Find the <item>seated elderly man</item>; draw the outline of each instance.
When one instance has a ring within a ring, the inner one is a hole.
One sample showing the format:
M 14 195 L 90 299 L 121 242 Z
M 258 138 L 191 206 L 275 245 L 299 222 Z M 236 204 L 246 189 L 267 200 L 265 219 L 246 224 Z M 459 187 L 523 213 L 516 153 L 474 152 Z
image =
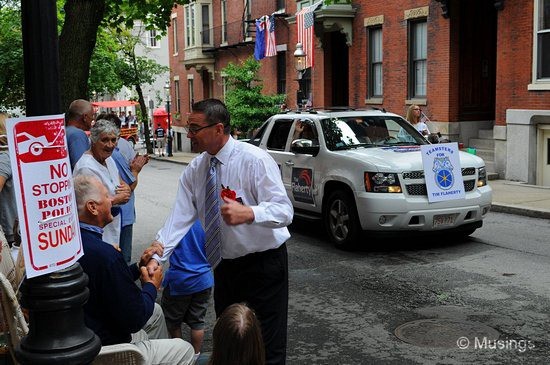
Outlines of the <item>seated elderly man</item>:
M 181 339 L 169 339 L 164 317 L 161 307 L 155 303 L 158 289 L 162 281 L 162 272 L 161 267 L 150 276 L 144 267 L 154 252 L 162 254 L 161 246 L 152 246 L 145 250 L 139 264 L 127 265 L 121 253 L 112 246 L 102 240 L 102 228 L 112 221 L 111 200 L 108 191 L 99 179 L 94 176 L 85 174 L 74 177 L 74 186 L 78 210 L 84 254 L 78 261 L 89 278 L 88 285 L 90 296 L 84 307 L 85 324 L 98 335 L 103 345 L 131 342 L 138 346 L 147 357 L 147 364 L 191 364 L 194 356 L 193 346 Z M 139 278 L 141 282 L 141 288 L 134 282 Z

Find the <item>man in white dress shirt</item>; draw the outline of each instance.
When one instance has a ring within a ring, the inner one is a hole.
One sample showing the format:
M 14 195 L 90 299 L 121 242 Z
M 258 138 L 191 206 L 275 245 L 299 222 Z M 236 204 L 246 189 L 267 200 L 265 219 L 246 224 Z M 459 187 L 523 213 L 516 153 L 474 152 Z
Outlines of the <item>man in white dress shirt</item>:
M 214 271 L 215 280 L 214 291 L 215 310 L 218 317 L 232 303 L 245 302 L 254 309 L 261 322 L 263 339 L 266 347 L 266 364 L 285 364 L 286 356 L 288 299 L 288 262 L 285 242 L 291 237 L 286 227 L 292 222 L 293 208 L 285 190 L 278 165 L 266 152 L 250 144 L 237 141 L 230 136 L 230 116 L 224 104 L 216 99 L 206 99 L 194 104 L 186 129 L 195 151 L 204 152 L 192 160 L 182 173 L 174 206 L 163 227 L 159 230 L 156 240 L 165 246 L 163 257 L 154 256 L 148 264 L 149 270 L 154 270 L 167 259 L 181 239 L 186 234 L 198 217 L 206 228 L 205 215 L 205 189 L 211 158 L 215 157 L 219 161 L 216 168 L 218 191 L 227 188 L 233 191 L 236 200 L 218 196 L 221 214 L 221 261 Z

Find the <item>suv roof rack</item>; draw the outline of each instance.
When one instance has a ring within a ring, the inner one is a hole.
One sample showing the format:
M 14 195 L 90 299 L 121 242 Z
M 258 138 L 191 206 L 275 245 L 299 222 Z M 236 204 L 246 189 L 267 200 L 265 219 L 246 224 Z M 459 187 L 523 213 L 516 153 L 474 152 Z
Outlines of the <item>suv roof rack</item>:
M 376 110 L 381 111 L 385 113 L 387 112 L 385 108 L 372 107 L 373 110 Z
M 319 112 L 313 108 L 301 109 L 292 109 L 288 108 L 288 109 L 283 110 L 278 114 L 285 114 L 294 113 L 298 114 L 305 113 L 317 114 Z
M 330 106 L 326 107 L 317 108 L 320 109 L 328 111 L 352 111 L 356 110 L 356 108 L 349 106 Z

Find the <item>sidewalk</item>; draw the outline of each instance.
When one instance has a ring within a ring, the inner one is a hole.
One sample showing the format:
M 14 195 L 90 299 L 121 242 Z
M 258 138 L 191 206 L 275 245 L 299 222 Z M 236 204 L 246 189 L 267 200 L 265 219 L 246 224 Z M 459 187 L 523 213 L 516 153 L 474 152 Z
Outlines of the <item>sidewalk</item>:
M 507 213 L 545 219 L 550 219 L 550 187 L 530 185 L 524 183 L 504 180 L 489 180 L 489 184 L 493 190 L 493 199 L 491 211 Z M 193 153 L 175 152 L 172 157 L 165 157 L 151 156 L 151 158 L 186 165 L 198 154 Z

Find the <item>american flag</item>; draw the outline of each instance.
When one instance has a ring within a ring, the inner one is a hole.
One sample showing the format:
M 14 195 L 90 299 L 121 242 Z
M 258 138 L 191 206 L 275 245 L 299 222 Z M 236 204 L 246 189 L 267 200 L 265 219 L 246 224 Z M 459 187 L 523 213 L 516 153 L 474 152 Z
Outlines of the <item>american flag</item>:
M 298 42 L 302 44 L 304 52 L 306 53 L 306 61 L 305 66 L 306 68 L 313 67 L 314 63 L 314 12 L 318 6 L 322 4 L 323 1 L 320 1 L 310 6 L 303 8 L 296 13 L 296 22 L 297 26 Z
M 275 29 L 275 18 L 272 14 L 271 16 L 266 16 L 266 41 L 265 56 L 267 57 L 276 56 L 277 54 L 276 46 Z

